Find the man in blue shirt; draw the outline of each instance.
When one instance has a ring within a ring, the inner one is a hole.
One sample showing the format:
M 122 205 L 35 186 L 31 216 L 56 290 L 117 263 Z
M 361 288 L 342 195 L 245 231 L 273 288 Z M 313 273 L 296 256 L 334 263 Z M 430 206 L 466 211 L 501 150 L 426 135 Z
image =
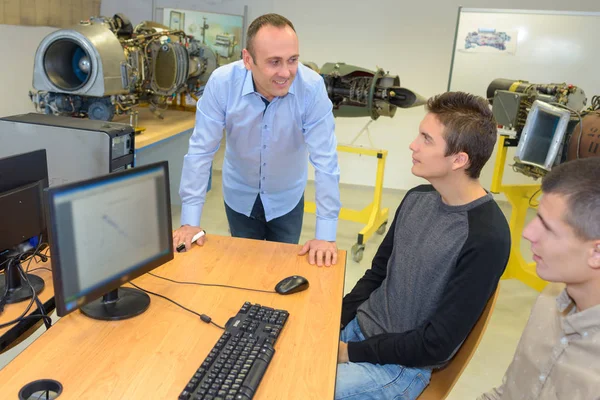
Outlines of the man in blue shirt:
M 299 63 L 298 40 L 292 23 L 281 15 L 267 14 L 255 19 L 248 28 L 247 47 L 242 54 L 243 60 L 223 66 L 213 72 L 197 105 L 196 123 L 184 161 L 180 189 L 182 204 L 181 227 L 173 233 L 175 246 L 182 242 L 189 250 L 192 237 L 201 230 L 200 221 L 205 198 L 212 160 L 219 147 L 224 128 L 226 132 L 226 145 L 223 169 L 223 194 L 231 236 L 291 243 L 298 243 L 302 225 L 305 187 L 307 178 L 308 158 L 315 169 L 317 215 L 315 239 L 308 241 L 299 254 L 308 254 L 309 263 L 328 266 L 337 262 L 336 234 L 339 209 L 339 173 L 332 107 L 321 76 Z M 200 238 L 197 243 L 202 245 L 205 238 Z

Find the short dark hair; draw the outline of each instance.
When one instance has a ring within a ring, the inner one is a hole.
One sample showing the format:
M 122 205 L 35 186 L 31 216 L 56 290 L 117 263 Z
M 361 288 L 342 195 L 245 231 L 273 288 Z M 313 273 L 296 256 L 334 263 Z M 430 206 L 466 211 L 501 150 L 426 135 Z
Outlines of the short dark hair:
M 444 134 L 447 145 L 446 156 L 464 152 L 469 156 L 469 165 L 466 170 L 467 175 L 474 179 L 479 178 L 482 168 L 491 156 L 497 137 L 497 124 L 494 118 L 488 101 L 481 97 L 463 92 L 447 92 L 430 98 L 427 102 L 426 108 L 429 112 L 435 114 L 444 127 Z
M 288 25 L 295 33 L 295 29 L 292 23 L 286 18 L 278 14 L 273 13 L 269 13 L 258 17 L 249 25 L 247 33 L 246 42 L 246 48 L 252 57 L 256 64 L 255 55 L 253 46 L 253 42 L 254 38 L 259 30 L 264 26 L 269 25 L 276 27 L 283 28 Z
M 564 217 L 566 223 L 573 228 L 578 237 L 584 240 L 591 240 L 600 239 L 600 183 L 598 179 L 600 175 L 600 157 L 580 159 L 567 162 L 554 167 L 542 180 L 541 190 L 544 194 L 559 194 L 566 197 L 567 211 Z

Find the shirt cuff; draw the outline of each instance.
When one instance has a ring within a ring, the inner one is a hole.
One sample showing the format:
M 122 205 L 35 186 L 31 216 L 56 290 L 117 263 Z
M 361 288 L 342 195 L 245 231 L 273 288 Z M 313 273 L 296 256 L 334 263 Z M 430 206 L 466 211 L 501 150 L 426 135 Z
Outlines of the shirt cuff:
M 352 341 L 347 343 L 348 344 L 347 348 L 349 361 L 352 362 L 365 362 L 378 363 L 375 361 L 366 356 L 364 343 L 361 341 Z
M 316 224 L 316 231 L 315 238 L 319 240 L 323 240 L 333 242 L 331 241 L 336 241 L 337 224 L 338 220 L 324 219 L 317 217 Z
M 202 205 L 182 205 L 181 218 L 181 225 L 200 226 L 200 219 L 202 212 Z

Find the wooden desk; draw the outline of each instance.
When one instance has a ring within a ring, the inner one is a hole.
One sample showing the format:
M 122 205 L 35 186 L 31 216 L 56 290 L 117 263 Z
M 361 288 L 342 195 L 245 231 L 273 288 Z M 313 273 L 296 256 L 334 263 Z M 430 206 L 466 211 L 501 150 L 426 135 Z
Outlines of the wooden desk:
M 0 353 L 4 352 L 28 337 L 42 323 L 41 319 L 32 318 L 24 320 L 11 326 L 0 329 Z M 28 273 L 41 277 L 44 281 L 45 285 L 43 290 L 38 295 L 40 300 L 44 306 L 46 313 L 50 313 L 55 309 L 54 300 L 54 290 L 51 271 L 43 269 L 39 269 Z M 4 311 L 0 316 L 0 324 L 10 321 L 20 316 L 29 304 L 30 299 L 22 302 L 5 305 Z M 51 268 L 50 261 L 43 263 L 36 263 L 32 260 L 30 270 L 40 267 Z M 28 315 L 38 312 L 38 307 L 34 302 Z M 26 268 L 28 262 L 25 262 L 21 265 Z M 5 279 L 4 275 L 0 275 L 0 279 Z
M 196 246 L 189 252 L 176 254 L 173 261 L 154 270 L 156 274 L 178 280 L 218 283 L 272 290 L 285 277 L 299 273 L 310 281 L 309 290 L 286 296 L 222 288 L 175 284 L 146 274 L 133 281 L 141 287 L 164 295 L 198 312 L 208 314 L 220 326 L 237 313 L 244 301 L 289 310 L 290 316 L 275 346 L 276 352 L 255 397 L 259 399 L 333 399 L 334 392 L 346 253 L 340 250 L 337 266 L 328 268 L 309 265 L 305 257 L 296 256 L 300 246 L 210 235 L 203 249 Z M 55 379 L 63 384 L 61 399 L 176 399 L 222 333 L 220 329 L 200 321 L 198 317 L 160 298 L 151 295 L 151 305 L 145 313 L 128 320 L 112 322 L 92 320 L 77 311 L 61 319 L 0 372 L 0 392 L 3 398 L 13 399 L 24 384 L 42 378 Z
M 195 124 L 195 112 L 170 110 L 161 111 L 164 119 L 160 119 L 152 113 L 148 107 L 138 107 L 138 126 L 145 128 L 143 132 L 135 136 L 135 150 L 137 151 L 156 144 L 165 140 L 168 140 L 177 135 L 183 134 L 193 129 Z M 114 117 L 113 122 L 129 124 L 130 120 L 129 116 L 124 115 Z

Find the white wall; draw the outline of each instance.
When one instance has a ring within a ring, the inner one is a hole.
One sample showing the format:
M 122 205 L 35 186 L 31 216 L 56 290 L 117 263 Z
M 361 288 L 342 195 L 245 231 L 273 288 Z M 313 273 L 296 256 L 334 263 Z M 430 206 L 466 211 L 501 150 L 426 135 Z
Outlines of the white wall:
M 266 0 L 102 0 L 101 14 L 108 16 L 118 13 L 126 14 L 134 24 L 152 18 L 152 6 L 239 14 L 243 13 L 244 5 L 248 5 L 249 21 L 266 12 L 276 12 L 286 16 L 295 24 L 300 40 L 301 58 L 321 65 L 326 62 L 340 61 L 372 69 L 378 66 L 400 77 L 402 84 L 428 97 L 446 90 L 448 80 L 458 6 L 514 9 L 518 8 L 581 11 L 600 11 L 599 0 L 582 0 L 570 3 L 557 0 L 506 0 L 501 4 L 492 0 L 442 0 L 413 2 L 393 0 L 378 0 L 368 3 L 350 2 L 346 0 L 305 0 L 301 2 Z M 0 85 L 4 95 L 0 99 L 0 116 L 33 110 L 26 93 L 31 89 L 31 76 L 35 49 L 43 36 L 50 32 L 49 28 L 12 27 L 0 25 L 0 32 L 3 38 L 15 38 L 11 41 L 4 39 L 0 45 L 7 56 L 0 66 Z M 382 117 L 371 125 L 371 136 L 374 146 L 389 150 L 384 187 L 406 189 L 422 182 L 410 173 L 410 154 L 408 146 L 416 134 L 419 122 L 424 114 L 423 108 L 398 111 L 393 119 Z M 374 185 L 376 159 L 341 153 L 342 182 L 366 185 Z M 365 118 L 353 119 L 336 119 L 338 142 L 349 142 L 369 119 Z M 491 180 L 493 161 L 485 167 L 481 180 L 488 188 Z M 528 178 L 508 172 L 507 182 L 521 182 Z M 369 146 L 369 140 L 364 136 L 357 144 Z
M 243 15 L 244 11 L 244 6 L 248 5 L 248 19 L 251 21 L 262 14 L 273 12 L 273 5 L 276 0 L 167 0 L 102 0 L 101 9 L 101 14 L 105 16 L 112 16 L 117 13 L 121 13 L 127 16 L 134 25 L 144 20 L 152 20 L 152 11 L 153 5 L 157 8 L 174 8 L 190 10 Z
M 3 59 L 0 63 L 0 86 L 1 90 L 0 101 L 0 117 L 26 113 L 35 111 L 34 104 L 29 100 L 28 92 L 33 89 L 32 82 L 35 51 L 43 38 L 56 29 L 48 27 L 30 27 L 6 25 L 0 24 L 0 53 Z
M 288 17 L 294 24 L 299 35 L 301 58 L 319 64 L 340 61 L 372 69 L 378 66 L 394 74 L 398 74 L 403 85 L 427 97 L 443 92 L 447 87 L 459 4 L 471 8 L 536 9 L 584 11 L 600 11 L 599 0 L 582 0 L 570 3 L 557 0 L 506 0 L 502 3 L 492 0 L 452 0 L 418 1 L 379 0 L 363 3 L 350 2 L 346 0 L 305 0 L 301 2 L 276 1 L 274 11 Z M 384 187 L 407 189 L 423 181 L 410 174 L 411 160 L 408 146 L 416 135 L 419 123 L 424 114 L 423 108 L 398 111 L 393 119 L 381 117 L 371 125 L 371 135 L 374 146 L 389 150 Z M 370 185 L 374 184 L 375 160 L 350 154 L 340 154 L 342 182 Z M 336 119 L 338 142 L 350 141 L 369 119 Z M 492 176 L 494 155 L 482 173 L 482 183 L 489 188 Z M 506 183 L 526 182 L 528 178 L 507 171 Z M 365 137 L 359 144 L 369 146 L 369 141 Z M 577 77 L 564 77 L 567 81 Z

